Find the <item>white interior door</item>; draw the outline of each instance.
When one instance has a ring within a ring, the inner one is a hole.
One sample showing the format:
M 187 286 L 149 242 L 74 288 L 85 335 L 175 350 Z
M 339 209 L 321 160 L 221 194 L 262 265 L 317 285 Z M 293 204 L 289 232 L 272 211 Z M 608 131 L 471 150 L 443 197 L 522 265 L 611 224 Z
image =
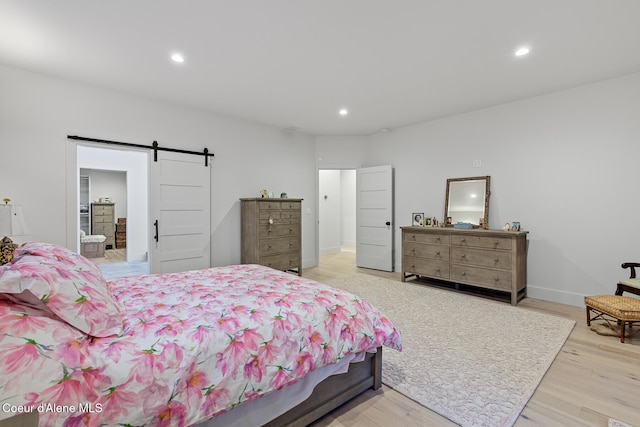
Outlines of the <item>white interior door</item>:
M 210 268 L 211 239 L 210 224 L 210 168 L 205 166 L 204 157 L 178 153 L 158 151 L 157 162 L 151 160 L 150 170 L 151 178 L 151 239 L 150 268 L 152 273 L 161 273 Z
M 394 223 L 393 210 L 393 171 L 391 165 L 358 169 L 356 176 L 356 263 L 358 267 L 368 268 L 386 271 L 393 271 L 393 227 Z

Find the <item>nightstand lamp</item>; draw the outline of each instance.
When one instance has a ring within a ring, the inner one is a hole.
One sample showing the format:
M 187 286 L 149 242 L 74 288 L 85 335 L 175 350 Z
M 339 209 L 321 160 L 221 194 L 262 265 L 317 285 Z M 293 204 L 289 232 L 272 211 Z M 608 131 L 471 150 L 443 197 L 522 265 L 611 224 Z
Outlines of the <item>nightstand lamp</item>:
M 10 199 L 6 198 L 4 200 L 4 205 L 0 204 L 0 236 L 5 236 L 0 242 L 0 265 L 5 264 L 13 259 L 13 252 L 19 246 L 13 243 L 9 236 L 18 236 L 28 234 L 29 232 L 22 213 L 22 207 L 18 205 L 9 204 Z

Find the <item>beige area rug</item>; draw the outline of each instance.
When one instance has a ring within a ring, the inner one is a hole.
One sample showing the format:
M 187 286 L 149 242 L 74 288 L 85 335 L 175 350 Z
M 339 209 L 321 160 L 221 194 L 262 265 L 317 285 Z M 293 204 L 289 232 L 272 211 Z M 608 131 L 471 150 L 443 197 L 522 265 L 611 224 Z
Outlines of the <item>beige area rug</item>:
M 608 427 L 634 427 L 631 425 L 618 420 L 610 418 L 608 421 Z
M 402 332 L 403 352 L 388 350 L 383 353 L 383 383 L 443 416 L 462 426 L 512 426 L 527 403 L 575 325 L 574 321 L 538 313 L 490 300 L 437 289 L 424 285 L 397 282 L 362 274 L 329 281 L 330 285 L 347 290 L 371 302 L 385 313 Z

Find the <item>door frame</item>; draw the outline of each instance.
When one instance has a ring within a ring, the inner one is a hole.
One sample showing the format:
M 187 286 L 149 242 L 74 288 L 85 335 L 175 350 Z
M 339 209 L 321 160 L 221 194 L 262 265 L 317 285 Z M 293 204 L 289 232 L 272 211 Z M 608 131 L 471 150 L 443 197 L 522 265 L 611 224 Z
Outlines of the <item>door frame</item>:
M 66 232 L 66 247 L 71 249 L 80 253 L 80 242 L 79 229 L 80 225 L 79 204 L 79 180 L 78 149 L 80 146 L 119 152 L 135 152 L 145 154 L 147 165 L 150 158 L 150 153 L 148 150 L 118 147 L 119 148 L 107 147 L 101 144 L 88 142 L 80 142 L 71 140 L 66 143 L 66 210 L 65 214 Z M 136 254 L 127 249 L 127 262 L 143 261 L 147 261 L 149 253 L 149 240 L 147 231 L 144 247 L 146 249 L 144 254 Z M 130 209 L 132 196 L 129 190 L 130 177 L 127 170 L 127 176 L 127 212 Z M 147 167 L 145 184 L 147 193 L 147 206 L 149 206 L 149 184 L 148 167 Z M 143 216 L 146 223 L 144 230 L 148 230 L 148 214 Z
M 315 198 L 316 202 L 316 209 L 315 216 L 316 220 L 315 227 L 315 238 L 316 246 L 315 244 L 314 266 L 319 266 L 320 254 L 320 238 L 319 240 L 320 232 L 320 203 L 318 203 L 320 196 L 320 170 L 356 170 L 362 167 L 360 164 L 354 164 L 327 165 L 317 166 L 315 175 L 316 181 L 316 194 Z

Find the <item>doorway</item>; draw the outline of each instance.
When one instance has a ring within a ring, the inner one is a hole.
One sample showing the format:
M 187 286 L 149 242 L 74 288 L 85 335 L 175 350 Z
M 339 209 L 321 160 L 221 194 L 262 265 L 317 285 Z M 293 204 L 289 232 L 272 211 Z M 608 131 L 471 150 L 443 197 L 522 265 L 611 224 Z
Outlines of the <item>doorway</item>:
M 127 209 L 127 171 L 80 168 L 80 192 L 79 196 L 81 243 L 81 252 L 97 264 L 109 264 L 126 262 L 127 235 L 126 231 Z M 97 253 L 93 252 L 86 253 L 82 240 L 86 238 L 81 236 L 89 236 L 100 235 L 104 236 L 104 252 Z
M 356 253 L 356 169 L 323 169 L 318 171 L 319 195 L 318 236 L 320 260 L 323 255 L 337 254 L 343 252 Z
M 110 208 L 109 204 L 113 203 L 113 215 L 107 219 L 113 223 L 113 240 L 109 243 L 105 242 L 105 255 L 90 259 L 99 265 L 108 265 L 110 270 L 114 270 L 113 274 L 107 274 L 112 278 L 128 274 L 123 270 L 132 269 L 138 272 L 148 271 L 149 236 L 148 185 L 148 151 L 101 148 L 92 145 L 74 144 L 75 162 L 74 174 L 76 183 L 76 197 L 69 197 L 70 201 L 77 200 L 69 210 L 77 214 L 73 230 L 78 254 L 82 252 L 80 239 L 81 229 L 86 234 L 88 222 L 90 233 L 95 234 L 91 226 L 91 204 L 95 202 L 103 202 L 104 208 Z

